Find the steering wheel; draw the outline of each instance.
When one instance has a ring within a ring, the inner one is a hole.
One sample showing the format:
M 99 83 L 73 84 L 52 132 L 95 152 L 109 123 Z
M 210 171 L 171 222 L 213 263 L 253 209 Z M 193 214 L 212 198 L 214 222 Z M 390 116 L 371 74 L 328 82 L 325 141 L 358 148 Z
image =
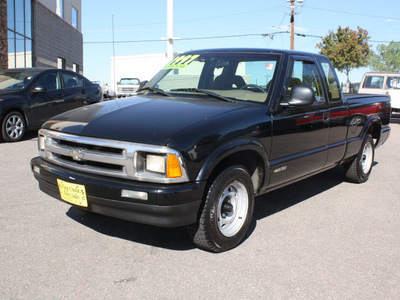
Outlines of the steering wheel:
M 243 90 L 246 89 L 259 91 L 265 93 L 267 93 L 263 88 L 257 85 L 253 84 L 247 84 L 243 86 L 239 89 Z

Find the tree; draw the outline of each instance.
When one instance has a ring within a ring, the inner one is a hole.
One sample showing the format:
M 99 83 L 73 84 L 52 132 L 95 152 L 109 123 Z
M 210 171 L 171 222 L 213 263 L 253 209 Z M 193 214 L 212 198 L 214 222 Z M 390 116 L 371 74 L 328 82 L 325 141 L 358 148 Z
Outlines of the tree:
M 377 53 L 372 56 L 370 60 L 370 65 L 373 71 L 387 72 L 400 72 L 400 42 L 396 42 L 392 41 L 387 45 L 381 44 L 377 46 Z
M 328 57 L 331 61 L 334 67 L 341 72 L 345 73 L 347 77 L 347 82 L 349 85 L 349 72 L 353 69 L 369 65 L 369 60 L 373 53 L 371 47 L 368 43 L 369 37 L 367 31 L 357 26 L 357 31 L 352 30 L 348 27 L 342 29 L 339 25 L 337 32 L 329 31 L 329 34 L 323 39 L 321 43 L 317 44 L 317 47 L 321 50 L 320 53 Z

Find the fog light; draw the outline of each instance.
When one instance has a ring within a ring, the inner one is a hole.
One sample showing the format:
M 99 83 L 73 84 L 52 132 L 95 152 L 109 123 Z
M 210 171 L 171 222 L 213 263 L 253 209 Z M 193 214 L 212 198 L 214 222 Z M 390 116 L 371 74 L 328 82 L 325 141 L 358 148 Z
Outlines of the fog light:
M 129 190 L 122 190 L 121 193 L 121 197 L 127 198 L 131 198 L 141 200 L 148 200 L 148 194 L 146 192 L 142 192 Z
M 33 172 L 34 172 L 40 175 L 40 168 L 37 166 L 33 166 Z

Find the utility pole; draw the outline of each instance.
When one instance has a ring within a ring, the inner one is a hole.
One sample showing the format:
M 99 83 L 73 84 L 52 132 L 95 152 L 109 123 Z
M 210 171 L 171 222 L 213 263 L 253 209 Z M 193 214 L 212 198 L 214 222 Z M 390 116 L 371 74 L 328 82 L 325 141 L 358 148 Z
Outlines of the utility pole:
M 295 2 L 299 3 L 300 4 L 304 2 L 304 0 L 287 0 L 287 2 L 290 2 L 291 13 L 290 22 L 290 30 L 291 28 L 290 37 L 290 50 L 294 50 L 294 33 L 295 25 L 294 21 L 295 13 Z
M 291 2 L 291 9 L 290 26 L 291 30 L 290 37 L 290 50 L 294 50 L 294 16 L 295 4 L 295 0 L 290 0 Z

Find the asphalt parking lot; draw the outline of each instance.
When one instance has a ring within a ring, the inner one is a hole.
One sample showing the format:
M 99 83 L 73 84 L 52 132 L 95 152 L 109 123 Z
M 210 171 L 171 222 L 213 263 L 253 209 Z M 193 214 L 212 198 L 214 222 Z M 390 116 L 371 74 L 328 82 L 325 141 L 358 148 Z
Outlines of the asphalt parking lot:
M 374 167 L 369 182 L 360 185 L 343 182 L 342 168 L 337 168 L 258 198 L 250 236 L 239 247 L 221 254 L 212 254 L 195 248 L 183 228 L 168 229 L 152 227 L 82 212 L 50 197 L 39 191 L 37 183 L 31 172 L 29 162 L 37 154 L 36 135 L 31 134 L 21 142 L 12 144 L 0 142 L 1 191 L 0 202 L 0 299 L 272 299 L 400 299 L 400 114 L 395 114 L 391 125 L 392 133 L 388 142 L 376 151 Z

